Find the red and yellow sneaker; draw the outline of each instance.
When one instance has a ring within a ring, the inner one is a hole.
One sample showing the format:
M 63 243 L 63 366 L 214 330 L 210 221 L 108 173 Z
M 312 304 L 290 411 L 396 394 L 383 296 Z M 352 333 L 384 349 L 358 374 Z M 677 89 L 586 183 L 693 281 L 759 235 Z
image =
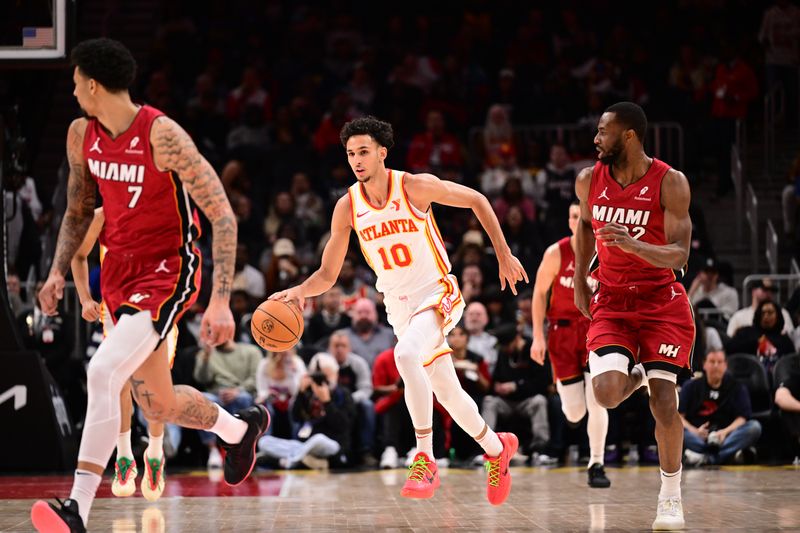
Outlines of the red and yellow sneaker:
M 148 458 L 146 452 L 143 457 L 145 466 L 144 475 L 141 484 L 141 491 L 144 498 L 151 502 L 159 499 L 165 487 L 165 477 L 164 470 L 165 462 L 164 458 L 160 459 Z
M 408 478 L 401 490 L 401 496 L 409 498 L 422 499 L 431 498 L 434 494 L 435 489 L 440 486 L 440 481 L 436 464 L 425 452 L 418 452 L 409 468 Z
M 133 495 L 136 489 L 135 480 L 138 474 L 138 471 L 135 459 L 130 459 L 126 457 L 118 457 L 115 463 L 115 471 L 112 483 L 112 493 L 118 497 L 127 497 Z
M 503 449 L 499 456 L 493 458 L 484 455 L 485 463 L 485 468 L 488 474 L 487 483 L 487 499 L 493 505 L 498 506 L 505 502 L 511 490 L 512 480 L 509 468 L 510 460 L 515 455 L 518 448 L 518 438 L 512 433 L 498 433 L 497 436 L 503 445 Z

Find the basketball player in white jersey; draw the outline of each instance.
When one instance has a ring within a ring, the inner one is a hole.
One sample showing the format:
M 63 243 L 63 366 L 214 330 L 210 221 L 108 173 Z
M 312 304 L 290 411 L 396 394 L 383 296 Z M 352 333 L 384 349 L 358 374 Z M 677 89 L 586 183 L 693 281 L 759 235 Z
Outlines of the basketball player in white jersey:
M 398 369 L 405 386 L 405 397 L 415 430 L 417 451 L 401 495 L 410 498 L 431 498 L 440 482 L 432 451 L 432 391 L 460 426 L 484 448 L 488 474 L 487 497 L 493 505 L 501 505 L 510 493 L 511 479 L 508 466 L 518 447 L 517 437 L 510 433 L 496 434 L 482 419 L 474 402 L 460 386 L 445 338 L 461 317 L 465 305 L 454 276 L 449 273 L 451 267 L 431 209 L 433 203 L 472 209 L 492 241 L 498 259 L 501 288 L 507 285 L 516 295 L 515 283 L 529 279 L 519 261 L 512 255 L 490 204 L 482 194 L 469 188 L 426 174 L 413 175 L 385 168 L 384 161 L 394 141 L 391 124 L 366 116 L 344 124 L 340 136 L 357 181 L 336 204 L 331 223 L 331 236 L 324 250 L 320 268 L 300 285 L 272 295 L 272 299 L 296 300 L 302 308 L 305 298 L 323 294 L 334 285 L 347 251 L 351 229 L 356 231 L 363 254 L 377 276 L 376 288 L 383 293 L 389 321 L 398 339 L 394 353 Z

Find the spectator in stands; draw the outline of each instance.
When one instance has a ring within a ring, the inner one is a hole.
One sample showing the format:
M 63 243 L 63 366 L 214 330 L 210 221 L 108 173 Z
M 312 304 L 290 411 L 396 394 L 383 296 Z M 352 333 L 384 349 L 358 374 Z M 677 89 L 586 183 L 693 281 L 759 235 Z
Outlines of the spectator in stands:
M 27 279 L 33 267 L 35 280 L 40 278 L 39 263 L 42 251 L 42 244 L 40 240 L 40 231 L 49 224 L 52 218 L 52 211 L 45 208 L 39 198 L 34 178 L 28 175 L 23 166 L 16 163 L 11 166 L 9 175 L 3 188 L 3 197 L 7 240 L 6 247 L 0 249 L 8 253 L 6 264 L 12 265 L 23 279 Z
M 335 331 L 347 328 L 351 325 L 351 319 L 347 314 L 343 312 L 342 305 L 343 295 L 342 290 L 337 284 L 319 297 L 320 307 L 318 311 L 306 322 L 304 336 L 304 341 L 309 345 L 316 345 L 318 342 L 323 343 L 327 346 L 327 338 Z
M 343 125 L 354 118 L 357 114 L 351 105 L 351 100 L 346 92 L 340 92 L 334 96 L 331 104 L 331 108 L 323 117 L 317 129 L 313 135 L 313 146 L 319 156 L 326 160 L 331 160 L 340 155 L 341 147 L 341 142 L 339 137 L 339 133 Z
M 782 85 L 785 91 L 786 115 L 789 124 L 796 124 L 797 118 L 798 78 L 797 70 L 800 60 L 800 8 L 787 0 L 778 0 L 769 8 L 764 13 L 758 37 L 765 50 L 765 68 L 767 89 L 771 89 L 778 84 Z
M 738 310 L 729 320 L 727 328 L 727 336 L 733 338 L 740 329 L 746 327 L 753 325 L 753 320 L 756 309 L 763 301 L 773 301 L 777 288 L 769 278 L 764 279 L 755 281 L 751 286 L 751 305 Z M 789 313 L 786 309 L 782 309 L 782 315 L 784 322 L 782 333 L 790 336 L 794 328 L 793 323 Z
M 363 63 L 359 63 L 354 68 L 351 79 L 346 90 L 354 106 L 362 113 L 369 113 L 372 109 L 373 102 L 376 94 L 375 87 L 371 79 L 369 72 Z
M 372 366 L 378 354 L 393 346 L 395 342 L 393 330 L 379 323 L 376 305 L 373 301 L 366 298 L 360 298 L 354 303 L 351 316 L 352 322 L 350 327 L 344 330 L 349 338 L 352 351 L 362 357 Z
M 311 188 L 311 181 L 307 173 L 303 172 L 296 172 L 292 177 L 290 190 L 295 202 L 295 216 L 302 221 L 310 229 L 314 229 L 314 234 L 318 236 L 320 228 L 326 223 L 326 213 L 324 204 L 321 197 Z
M 746 449 L 757 442 L 761 433 L 761 426 L 757 420 L 751 420 L 751 405 L 747 388 L 727 372 L 726 354 L 722 350 L 708 353 L 703 364 L 704 376 L 692 380 L 684 384 L 680 392 L 679 411 L 684 428 L 684 463 L 690 466 L 724 463 L 738 452 Z
M 330 337 L 328 352 L 321 352 L 313 357 L 308 367 L 314 367 L 317 359 L 322 355 L 332 355 L 338 364 L 337 386 L 346 389 L 351 395 L 356 408 L 356 417 L 353 421 L 358 429 L 359 442 L 357 451 L 361 456 L 362 463 L 366 466 L 373 467 L 378 464 L 372 453 L 376 428 L 374 406 L 371 399 L 373 391 L 372 377 L 369 365 L 362 357 L 352 352 L 349 337 L 344 330 L 334 332 Z
M 523 337 L 533 339 L 533 330 L 532 326 L 533 322 L 532 311 L 532 294 L 531 290 L 520 291 L 518 298 L 516 298 L 517 304 L 516 321 L 521 333 Z
M 498 338 L 485 331 L 486 326 L 489 322 L 488 314 L 485 306 L 481 302 L 474 301 L 467 305 L 464 314 L 464 326 L 469 335 L 467 349 L 481 356 L 488 366 L 490 372 L 493 372 L 498 358 Z
M 484 161 L 485 166 L 492 168 L 499 166 L 501 162 L 501 148 L 510 149 L 514 151 L 514 134 L 508 111 L 503 105 L 497 104 L 490 106 L 486 116 L 485 124 L 483 130 L 483 139 Z
M 694 311 L 695 327 L 696 331 L 695 342 L 692 353 L 696 355 L 692 358 L 692 371 L 696 373 L 701 373 L 705 355 L 711 352 L 723 350 L 724 344 L 721 336 L 716 327 L 707 324 L 703 319 L 699 312 Z
M 714 151 L 717 160 L 718 178 L 716 196 L 721 197 L 729 192 L 732 184 L 731 176 L 730 151 L 735 138 L 736 120 L 746 118 L 749 104 L 758 96 L 758 81 L 752 68 L 730 44 L 722 44 L 721 60 L 717 65 L 714 78 L 711 83 L 712 103 L 711 111 L 712 121 L 712 130 L 707 137 L 713 143 Z
M 492 374 L 493 387 L 492 394 L 486 396 L 483 402 L 481 412 L 490 428 L 497 430 L 499 420 L 518 416 L 531 426 L 532 440 L 527 446 L 521 445 L 522 454 L 528 455 L 545 450 L 550 437 L 550 428 L 548 418 L 548 388 L 552 382 L 549 364 L 541 365 L 535 364 L 529 357 L 531 341 L 517 332 L 516 324 L 510 324 L 498 330 L 498 342 L 499 346 L 497 363 Z
M 267 435 L 259 440 L 258 447 L 262 454 L 278 459 L 283 468 L 291 469 L 302 463 L 313 469 L 324 469 L 328 467 L 330 458 L 335 458 L 337 464 L 347 464 L 346 456 L 350 452 L 351 438 L 356 413 L 352 398 L 346 389 L 337 386 L 338 365 L 331 355 L 321 354 L 313 365 L 309 365 L 309 372 L 301 379 L 299 392 L 292 408 L 292 417 L 301 426 L 296 439 L 282 439 Z
M 349 312 L 358 300 L 364 298 L 373 299 L 375 295 L 374 289 L 359 278 L 357 276 L 356 263 L 352 256 L 346 256 L 343 262 L 336 285 L 340 287 L 343 293 L 342 307 L 344 311 Z
M 409 171 L 415 173 L 429 172 L 438 173 L 444 169 L 446 170 L 463 167 L 462 149 L 458 139 L 446 130 L 444 115 L 439 110 L 432 110 L 428 112 L 426 123 L 426 131 L 415 135 L 410 144 L 407 159 L 407 166 Z
M 570 234 L 567 223 L 570 204 L 576 199 L 574 189 L 576 173 L 571 163 L 570 156 L 565 146 L 559 143 L 554 143 L 550 149 L 550 158 L 545 168 L 539 171 L 536 177 L 535 197 L 538 205 L 542 212 L 540 219 L 544 222 L 549 241 L 558 239 Z
M 513 255 L 519 259 L 526 271 L 534 271 L 538 265 L 544 250 L 544 246 L 541 240 L 539 226 L 533 219 L 526 218 L 521 207 L 517 205 L 513 205 L 508 208 L 502 221 L 501 227 Z
M 269 263 L 264 276 L 266 285 L 266 292 L 269 295 L 287 288 L 291 285 L 297 283 L 298 279 L 301 274 L 301 265 L 299 260 L 296 255 L 296 250 L 294 244 L 290 239 L 284 238 L 279 238 L 274 244 L 272 251 L 272 257 Z
M 303 221 L 297 217 L 295 200 L 291 193 L 287 191 L 282 191 L 277 193 L 271 206 L 264 224 L 264 230 L 269 244 L 273 243 L 280 237 L 279 232 L 283 226 L 290 226 L 294 228 L 298 237 L 301 242 L 305 242 L 305 230 Z
M 194 375 L 195 381 L 206 388 L 205 396 L 229 412 L 234 413 L 253 405 L 256 392 L 256 377 L 262 357 L 261 351 L 256 346 L 229 341 L 213 348 L 203 344 L 197 354 Z M 222 458 L 216 445 L 217 437 L 212 432 L 200 431 L 201 440 L 209 449 L 208 468 L 222 468 Z
M 519 166 L 513 147 L 508 144 L 503 144 L 498 148 L 499 160 L 499 164 L 493 167 L 486 168 L 480 177 L 481 189 L 490 199 L 494 199 L 500 196 L 508 182 L 513 179 L 518 180 L 523 194 L 527 197 L 533 197 L 535 190 L 533 178 L 529 172 Z
M 478 406 L 482 405 L 484 397 L 490 391 L 491 383 L 491 376 L 488 366 L 481 356 L 468 349 L 469 333 L 461 322 L 448 334 L 447 339 L 448 344 L 453 351 L 452 358 L 456 373 L 463 389 L 468 393 Z M 472 437 L 466 434 L 456 423 L 451 430 L 451 447 L 455 449 L 456 455 L 459 459 L 471 459 L 480 453 L 480 448 Z
M 301 378 L 307 373 L 306 366 L 295 350 L 291 349 L 283 352 L 267 352 L 267 356 L 260 360 L 256 374 L 256 394 L 255 403 L 264 404 L 268 409 L 272 418 L 270 429 L 270 434 L 277 436 L 290 436 L 294 433 L 290 413 L 291 405 L 298 392 Z
M 258 269 L 249 264 L 249 254 L 247 246 L 243 243 L 238 243 L 237 247 L 235 263 L 235 272 L 232 286 L 232 290 L 241 290 L 247 293 L 249 297 L 256 301 L 260 301 L 264 299 L 266 292 L 264 276 Z
M 765 300 L 758 305 L 755 311 L 752 326 L 739 329 L 728 345 L 727 350 L 732 353 L 744 353 L 757 355 L 769 373 L 779 357 L 794 352 L 795 348 L 793 342 L 787 335 L 783 334 L 784 320 L 781 307 L 777 304 L 769 300 Z
M 249 105 L 257 106 L 261 109 L 264 121 L 270 122 L 272 117 L 272 112 L 271 101 L 268 93 L 261 85 L 261 79 L 257 68 L 253 66 L 249 66 L 244 69 L 240 85 L 229 93 L 226 104 L 226 115 L 230 121 L 235 123 L 241 119 L 245 109 Z
M 269 149 L 271 143 L 269 129 L 268 125 L 264 121 L 263 110 L 258 104 L 247 104 L 243 110 L 241 123 L 229 132 L 226 143 L 228 151 L 232 151 L 238 148 L 260 151 L 265 151 Z
M 515 207 L 518 208 L 526 221 L 531 222 L 536 219 L 536 208 L 532 199 L 523 193 L 522 186 L 518 178 L 514 177 L 508 179 L 503 187 L 501 195 L 492 202 L 492 206 L 499 220 L 504 221 L 510 210 Z
M 6 285 L 9 305 L 11 310 L 12 316 L 17 317 L 23 310 L 25 305 L 21 297 L 21 286 L 19 277 L 14 270 L 10 268 L 7 276 Z
M 719 310 L 726 319 L 735 313 L 738 308 L 738 295 L 735 289 L 724 283 L 720 278 L 719 267 L 714 259 L 708 258 L 703 268 L 694 279 L 688 291 L 688 295 L 692 304 L 698 307 L 711 307 Z
M 793 371 L 787 379 L 778 384 L 774 397 L 775 404 L 780 410 L 781 418 L 784 426 L 793 439 L 795 447 L 800 443 L 800 373 Z

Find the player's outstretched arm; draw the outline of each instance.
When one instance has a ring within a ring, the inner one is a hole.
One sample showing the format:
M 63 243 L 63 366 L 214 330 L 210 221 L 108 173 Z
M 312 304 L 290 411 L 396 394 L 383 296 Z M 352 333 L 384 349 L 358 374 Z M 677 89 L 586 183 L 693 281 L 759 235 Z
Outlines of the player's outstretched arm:
M 689 214 L 689 207 L 691 196 L 688 181 L 682 172 L 670 168 L 662 180 L 661 201 L 664 211 L 665 238 L 668 244 L 664 245 L 649 244 L 633 238 L 629 233 L 627 227 L 614 223 L 609 223 L 597 231 L 596 238 L 606 246 L 616 246 L 624 251 L 638 256 L 656 267 L 669 268 L 677 270 L 683 268 L 688 260 L 692 226 Z
M 560 264 L 560 249 L 558 243 L 553 243 L 546 251 L 537 271 L 532 298 L 532 317 L 533 341 L 530 351 L 531 358 L 540 365 L 544 363 L 546 348 L 546 343 L 544 331 L 544 322 L 547 309 L 547 295 L 558 273 Z
M 199 152 L 189 135 L 174 120 L 161 116 L 154 121 L 150 136 L 155 166 L 162 170 L 176 172 L 189 194 L 212 224 L 213 280 L 211 298 L 203 318 L 201 329 L 201 339 L 213 347 L 233 338 L 234 322 L 229 306 L 229 300 L 233 281 L 237 238 L 237 222 L 221 182 L 214 169 Z
M 577 175 L 575 188 L 580 204 L 580 216 L 575 235 L 575 268 L 573 280 L 575 304 L 578 310 L 588 318 L 591 318 L 589 303 L 592 293 L 587 281 L 588 271 L 591 259 L 595 251 L 595 236 L 591 225 L 592 217 L 588 203 L 588 199 L 592 176 L 592 167 L 586 167 Z
M 92 220 L 95 206 L 95 183 L 90 175 L 83 154 L 83 141 L 87 123 L 86 119 L 75 119 L 69 127 L 67 138 L 67 156 L 70 167 L 67 190 L 67 206 L 59 232 L 54 259 L 48 278 L 39 294 L 39 300 L 42 311 L 48 315 L 55 315 L 57 303 L 63 296 L 64 278 L 70 265 L 72 258 L 82 242 Z
M 93 300 L 91 294 L 89 286 L 88 257 L 92 250 L 96 242 L 104 224 L 104 212 L 102 207 L 95 209 L 93 220 L 90 225 L 82 244 L 73 257 L 71 264 L 71 268 L 76 288 L 82 308 L 82 317 L 88 321 L 95 321 L 99 319 L 100 315 L 99 303 Z
M 512 255 L 501 229 L 500 224 L 490 204 L 485 196 L 478 191 L 450 181 L 441 180 L 436 176 L 429 174 L 420 174 L 416 175 L 408 175 L 404 185 L 412 203 L 422 211 L 426 211 L 431 203 L 472 209 L 490 239 L 495 250 L 499 266 L 500 289 L 504 290 L 507 283 L 514 295 L 517 294 L 516 283 L 523 280 L 528 283 L 528 276 L 518 259 Z
M 310 275 L 302 284 L 271 295 L 268 299 L 292 300 L 296 301 L 303 310 L 305 298 L 319 295 L 327 291 L 335 284 L 348 249 L 350 234 L 352 223 L 351 203 L 349 195 L 346 194 L 338 200 L 333 213 L 331 224 L 331 235 L 323 250 L 320 268 Z

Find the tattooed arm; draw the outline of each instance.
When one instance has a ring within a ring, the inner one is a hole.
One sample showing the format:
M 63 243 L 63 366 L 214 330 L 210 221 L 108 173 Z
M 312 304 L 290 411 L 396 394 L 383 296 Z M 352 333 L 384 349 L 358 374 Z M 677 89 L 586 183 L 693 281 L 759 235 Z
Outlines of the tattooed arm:
M 69 127 L 67 138 L 67 156 L 70 168 L 67 191 L 67 206 L 58 236 L 54 260 L 47 280 L 39 294 L 39 300 L 42 311 L 48 315 L 56 314 L 57 303 L 63 296 L 64 278 L 74 255 L 81 245 L 94 216 L 95 192 L 96 186 L 88 171 L 83 155 L 83 141 L 87 123 L 86 119 L 75 119 Z
M 176 172 L 187 191 L 212 224 L 213 282 L 211 300 L 202 321 L 201 338 L 214 347 L 233 338 L 234 324 L 229 307 L 229 300 L 234 273 L 235 254 L 237 241 L 237 223 L 223 187 L 215 171 L 199 152 L 189 135 L 174 121 L 166 117 L 159 117 L 154 121 L 150 136 L 154 161 L 157 168 Z

